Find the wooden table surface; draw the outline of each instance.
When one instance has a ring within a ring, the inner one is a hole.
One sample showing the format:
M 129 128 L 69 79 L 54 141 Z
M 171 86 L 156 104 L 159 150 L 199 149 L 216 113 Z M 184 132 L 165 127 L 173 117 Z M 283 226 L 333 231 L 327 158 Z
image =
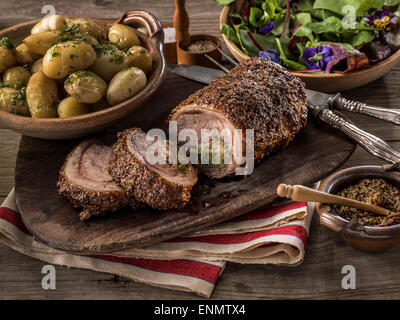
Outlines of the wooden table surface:
M 212 297 L 216 299 L 273 299 L 278 298 L 335 299 L 387 299 L 400 298 L 400 247 L 381 253 L 368 253 L 353 249 L 345 244 L 334 234 L 321 227 L 316 216 L 314 216 L 308 241 L 304 263 L 297 267 L 282 267 L 274 266 L 229 264 L 218 282 Z M 43 262 L 20 254 L 5 246 L 0 245 L 0 299 L 197 299 L 196 295 L 153 287 L 107 274 L 84 270 L 56 266 L 57 276 L 57 290 L 43 290 L 41 286 Z M 0 29 L 20 22 L 40 18 L 42 5 L 49 4 L 54 6 L 58 14 L 73 16 L 87 16 L 103 18 L 120 16 L 125 10 L 136 9 L 146 9 L 151 11 L 164 23 L 171 23 L 174 11 L 173 0 L 125 0 L 111 1 L 107 0 L 67 1 L 54 0 L 48 1 L 22 0 L 18 1 L 1 1 L 0 6 Z M 400 65 L 384 77 L 364 87 L 344 93 L 346 97 L 373 104 L 393 108 L 400 104 Z M 4 199 L 14 184 L 14 170 L 20 135 L 7 130 L 0 130 L 0 202 Z M 191 18 L 190 30 L 192 34 L 199 33 L 208 33 L 219 35 L 218 21 L 221 8 L 215 6 L 213 0 L 187 0 L 187 9 Z M 348 117 L 363 129 L 384 139 L 394 147 L 400 149 L 400 127 L 365 116 L 347 113 Z M 358 147 L 344 167 L 369 164 L 382 164 L 382 162 L 371 156 Z M 344 275 L 340 272 L 345 265 L 353 265 L 356 270 L 356 290 L 344 290 L 340 284 Z

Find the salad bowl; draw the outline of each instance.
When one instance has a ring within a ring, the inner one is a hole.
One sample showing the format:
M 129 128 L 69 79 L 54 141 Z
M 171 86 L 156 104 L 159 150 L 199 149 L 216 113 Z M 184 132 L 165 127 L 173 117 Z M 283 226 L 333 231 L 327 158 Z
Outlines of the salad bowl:
M 290 70 L 293 74 L 301 79 L 305 84 L 308 89 L 329 93 L 348 90 L 362 86 L 371 82 L 383 76 L 393 68 L 400 62 L 400 50 L 398 50 L 385 59 L 364 69 L 355 71 L 345 72 L 326 73 L 298 72 L 294 70 Z M 233 13 L 241 12 L 247 1 L 236 1 L 224 7 L 220 15 L 220 30 L 225 25 L 230 23 L 229 15 Z M 223 39 L 232 55 L 240 62 L 250 58 L 250 56 L 245 53 L 233 42 L 229 40 L 226 34 L 222 34 Z

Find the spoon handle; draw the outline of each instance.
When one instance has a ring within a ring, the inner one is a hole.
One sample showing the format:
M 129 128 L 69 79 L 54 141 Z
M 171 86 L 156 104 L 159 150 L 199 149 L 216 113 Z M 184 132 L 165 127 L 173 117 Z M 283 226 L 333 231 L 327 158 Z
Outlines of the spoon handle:
M 313 202 L 318 202 L 330 204 L 334 204 L 357 208 L 363 210 L 375 213 L 375 214 L 388 216 L 387 215 L 395 214 L 393 212 L 384 208 L 377 206 L 354 200 L 339 196 L 326 193 L 303 186 L 299 185 L 295 185 L 293 186 L 284 184 L 280 184 L 277 189 L 277 194 L 281 197 L 285 197 L 290 198 L 296 201 Z

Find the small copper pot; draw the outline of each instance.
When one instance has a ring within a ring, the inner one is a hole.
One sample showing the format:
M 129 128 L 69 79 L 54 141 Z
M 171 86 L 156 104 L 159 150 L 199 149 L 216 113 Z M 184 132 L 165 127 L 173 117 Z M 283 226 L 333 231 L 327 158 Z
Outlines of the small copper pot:
M 380 251 L 389 249 L 400 243 L 400 224 L 386 227 L 375 227 L 363 226 L 357 223 L 344 219 L 339 216 L 331 214 L 331 209 L 330 205 L 320 203 L 316 203 L 316 209 L 320 217 L 320 223 L 328 229 L 335 232 L 346 242 L 355 248 L 368 251 Z M 351 185 L 357 184 L 360 180 L 368 178 L 379 178 L 383 179 L 394 186 L 400 189 L 400 172 L 389 172 L 385 171 L 379 166 L 356 166 L 339 171 L 329 176 L 321 182 L 318 190 L 329 193 L 334 194 Z
M 217 50 L 221 48 L 221 44 L 220 40 L 216 37 L 210 35 L 206 35 L 200 34 L 202 35 L 194 35 L 190 36 L 190 43 L 192 43 L 201 40 L 207 40 L 211 41 L 217 45 L 215 49 L 205 52 L 199 53 L 195 53 L 187 51 L 185 46 L 182 45 L 182 41 L 177 42 L 177 46 L 178 64 L 193 65 L 198 65 L 213 68 L 217 68 L 208 58 L 203 55 L 206 54 L 221 64 L 221 53 Z

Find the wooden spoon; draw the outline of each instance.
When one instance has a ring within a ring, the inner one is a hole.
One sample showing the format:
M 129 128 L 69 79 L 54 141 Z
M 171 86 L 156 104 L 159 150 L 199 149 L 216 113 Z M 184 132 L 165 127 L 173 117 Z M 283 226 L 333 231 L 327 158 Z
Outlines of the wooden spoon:
M 381 207 L 370 204 L 327 193 L 312 189 L 304 186 L 298 185 L 293 186 L 284 184 L 280 184 L 277 189 L 277 194 L 281 197 L 285 197 L 290 198 L 296 201 L 302 201 L 306 202 L 310 201 L 315 202 L 319 202 L 329 204 L 343 205 L 344 206 L 351 207 L 371 212 L 380 215 L 388 216 L 389 215 L 397 215 L 398 213 L 389 210 Z

